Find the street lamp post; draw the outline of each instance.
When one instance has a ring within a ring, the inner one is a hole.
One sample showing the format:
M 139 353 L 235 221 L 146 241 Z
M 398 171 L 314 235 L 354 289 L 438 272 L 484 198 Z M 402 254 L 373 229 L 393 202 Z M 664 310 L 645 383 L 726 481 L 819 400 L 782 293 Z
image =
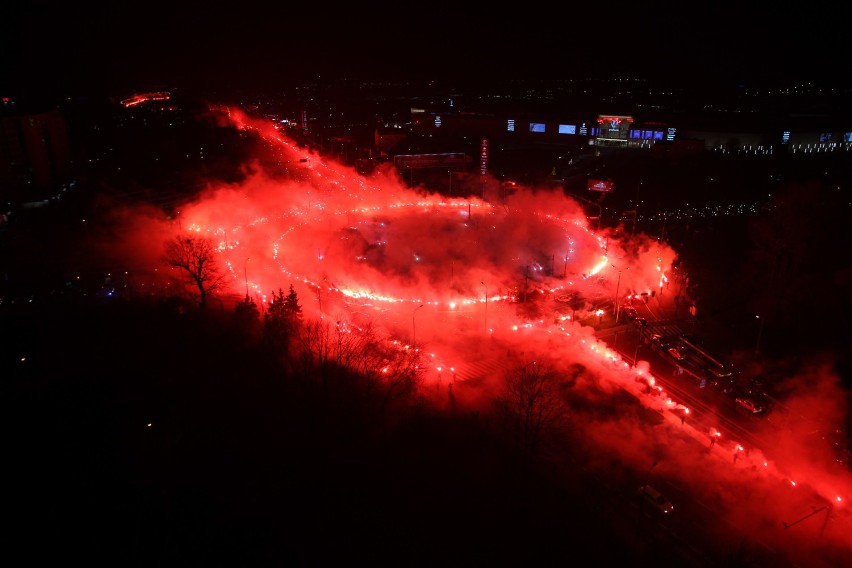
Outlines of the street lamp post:
M 616 291 L 615 295 L 616 315 L 616 322 L 618 322 L 619 317 L 620 313 L 619 292 L 620 286 L 621 270 L 618 270 L 618 275 Z
M 247 280 L 247 263 L 249 259 L 250 261 L 250 257 L 249 257 L 245 259 L 244 264 L 244 273 L 246 292 L 246 296 L 248 299 L 249 294 Z
M 486 335 L 488 333 L 487 316 L 488 299 L 487 284 L 486 286 L 484 282 L 481 282 L 485 289 L 485 300 L 484 319 Z
M 634 353 L 633 365 L 634 369 L 637 365 L 638 359 L 638 353 L 643 346 L 642 343 L 638 344 Z
M 610 265 L 618 271 L 617 285 L 614 299 L 615 309 L 616 321 L 617 323 L 619 318 L 620 312 L 619 294 L 620 286 L 620 281 L 622 270 L 617 268 L 614 264 Z
M 412 315 L 412 346 L 416 346 L 416 334 L 415 321 L 415 317 L 417 310 L 425 306 L 422 304 L 415 308 Z

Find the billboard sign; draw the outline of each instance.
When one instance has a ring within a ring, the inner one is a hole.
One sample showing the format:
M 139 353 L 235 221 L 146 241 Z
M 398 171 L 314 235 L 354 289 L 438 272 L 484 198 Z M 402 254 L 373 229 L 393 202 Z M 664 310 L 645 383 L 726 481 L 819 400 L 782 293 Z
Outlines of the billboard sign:
M 588 179 L 587 189 L 591 191 L 606 192 L 608 193 L 613 191 L 614 187 L 614 183 L 610 180 L 606 180 Z
M 634 120 L 632 116 L 599 115 L 597 120 L 600 130 L 597 135 L 602 138 L 620 140 L 628 140 L 630 127 Z
M 486 138 L 482 138 L 480 142 L 480 174 L 484 175 L 487 174 L 488 169 L 489 151 L 489 140 Z

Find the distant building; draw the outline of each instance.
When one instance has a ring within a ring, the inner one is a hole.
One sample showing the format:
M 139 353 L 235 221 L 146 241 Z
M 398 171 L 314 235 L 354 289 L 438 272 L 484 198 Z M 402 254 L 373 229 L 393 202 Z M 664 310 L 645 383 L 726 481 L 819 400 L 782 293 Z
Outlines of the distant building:
M 730 154 L 770 155 L 777 153 L 813 153 L 839 151 L 852 151 L 852 119 L 842 116 L 818 115 L 799 117 L 792 115 L 742 116 L 735 114 L 725 117 L 662 113 L 644 112 L 635 114 L 549 113 L 532 114 L 528 112 L 502 109 L 500 114 L 470 111 L 462 113 L 444 110 L 412 108 L 411 119 L 413 133 L 427 136 L 464 136 L 472 138 L 487 136 L 499 142 L 569 146 L 584 146 L 614 149 L 651 149 L 662 145 L 667 153 L 677 153 L 702 151 Z

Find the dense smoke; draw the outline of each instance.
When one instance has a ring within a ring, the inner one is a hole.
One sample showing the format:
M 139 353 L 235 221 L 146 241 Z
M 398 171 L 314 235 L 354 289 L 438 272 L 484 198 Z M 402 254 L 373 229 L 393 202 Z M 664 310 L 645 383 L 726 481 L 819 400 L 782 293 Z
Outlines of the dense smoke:
M 781 526 L 808 513 L 816 503 L 831 503 L 832 518 L 823 538 L 834 546 L 852 548 L 852 534 L 843 499 L 852 493 L 848 471 L 834 466 L 823 434 L 839 428 L 848 412 L 846 395 L 827 365 L 807 365 L 787 381 L 784 416 L 764 424 L 763 447 L 745 447 L 735 440 L 712 441 L 714 424 L 680 420 L 687 410 L 657 386 L 645 361 L 634 368 L 580 321 L 594 321 L 598 309 L 609 315 L 628 294 L 678 294 L 671 273 L 677 252 L 655 239 L 614 229 L 592 231 L 580 206 L 560 191 L 522 188 L 502 199 L 452 198 L 406 186 L 391 167 L 366 177 L 295 145 L 271 125 L 232 111 L 233 124 L 264 138 L 277 156 L 278 172 L 253 163 L 244 182 L 234 185 L 211 185 L 201 197 L 168 220 L 153 211 L 117 210 L 113 246 L 140 266 L 137 286 L 162 286 L 164 268 L 157 263 L 165 239 L 188 232 L 214 239 L 232 285 L 225 296 L 236 301 L 248 294 L 264 306 L 273 292 L 293 285 L 301 299 L 306 318 L 378 325 L 391 337 L 421 348 L 429 362 L 424 389 L 437 405 L 445 403 L 451 387 L 456 404 L 470 409 L 485 408 L 503 389 L 503 376 L 511 369 L 534 362 L 562 372 L 572 404 L 572 425 L 589 448 L 591 467 L 608 468 L 614 463 L 642 471 L 654 463 L 654 475 L 693 489 L 698 497 L 724 513 L 734 528 L 781 550 L 805 554 L 822 523 L 803 523 L 788 531 Z M 580 297 L 582 303 L 569 307 L 571 297 Z

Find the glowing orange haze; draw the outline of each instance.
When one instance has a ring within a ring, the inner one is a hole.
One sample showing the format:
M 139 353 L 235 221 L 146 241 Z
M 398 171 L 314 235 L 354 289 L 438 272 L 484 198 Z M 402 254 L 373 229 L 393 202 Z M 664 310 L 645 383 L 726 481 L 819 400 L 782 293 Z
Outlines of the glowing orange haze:
M 236 186 L 211 186 L 197 202 L 182 209 L 178 220 L 164 221 L 158 212 L 123 212 L 121 246 L 132 246 L 141 266 L 156 266 L 162 242 L 184 230 L 207 236 L 219 243 L 221 263 L 233 277 L 231 296 L 240 300 L 247 292 L 265 307 L 271 292 L 295 286 L 306 318 L 324 318 L 357 326 L 372 322 L 394 340 L 422 349 L 429 363 L 423 392 L 440 404 L 447 400 L 447 385 L 452 383 L 457 404 L 474 409 L 492 399 L 501 389 L 500 374 L 519 363 L 538 361 L 559 369 L 578 363 L 587 369 L 572 389 L 593 398 L 626 390 L 651 409 L 662 410 L 663 425 L 650 425 L 634 415 L 587 416 L 585 437 L 600 450 L 601 463 L 614 459 L 641 470 L 658 461 L 654 474 L 695 489 L 697 498 L 712 501 L 730 524 L 793 555 L 810 555 L 821 520 L 784 530 L 780 521 L 792 521 L 811 511 L 816 496 L 833 504 L 832 518 L 819 543 L 852 549 L 852 530 L 844 500 L 850 493 L 849 471 L 831 467 L 830 452 L 808 440 L 805 430 L 833 428 L 844 422 L 846 397 L 828 366 L 813 367 L 804 362 L 802 377 L 790 377 L 788 406 L 809 419 L 783 428 L 767 424 L 765 448 L 746 448 L 731 460 L 740 443 L 722 439 L 707 452 L 708 431 L 685 428 L 679 418 L 683 408 L 658 387 L 647 394 L 641 379 L 651 375 L 644 361 L 635 369 L 596 337 L 592 328 L 570 321 L 571 310 L 545 311 L 538 317 L 521 317 L 511 295 L 550 293 L 550 299 L 575 291 L 610 310 L 617 294 L 667 289 L 675 250 L 643 235 L 629 236 L 613 230 L 591 231 L 580 206 L 560 192 L 525 189 L 502 200 L 488 199 L 499 183 L 485 176 L 481 185 L 484 198 L 453 199 L 407 188 L 391 168 L 367 177 L 296 146 L 269 124 L 231 110 L 234 123 L 263 137 L 289 172 L 284 180 L 274 178 L 254 163 L 247 181 Z

